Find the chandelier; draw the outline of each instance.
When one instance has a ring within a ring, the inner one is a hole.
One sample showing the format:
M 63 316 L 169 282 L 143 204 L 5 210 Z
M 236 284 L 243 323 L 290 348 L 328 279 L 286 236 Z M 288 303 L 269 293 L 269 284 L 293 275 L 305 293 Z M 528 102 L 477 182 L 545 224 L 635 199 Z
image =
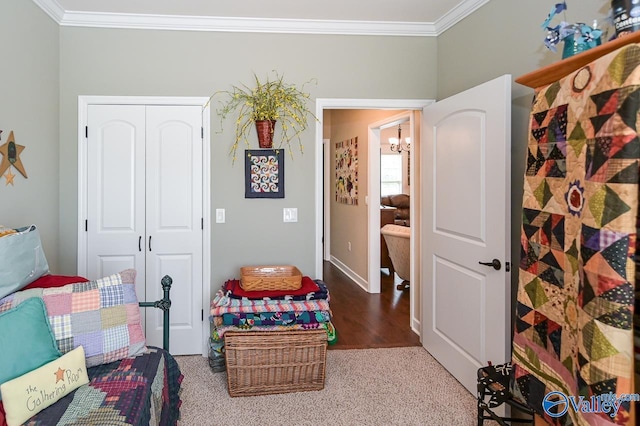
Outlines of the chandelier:
M 391 151 L 394 152 L 400 153 L 403 151 L 410 151 L 411 145 L 411 137 L 406 137 L 404 141 L 402 140 L 401 129 L 401 125 L 398 125 L 398 137 L 396 138 L 393 137 L 388 139 L 390 146 Z

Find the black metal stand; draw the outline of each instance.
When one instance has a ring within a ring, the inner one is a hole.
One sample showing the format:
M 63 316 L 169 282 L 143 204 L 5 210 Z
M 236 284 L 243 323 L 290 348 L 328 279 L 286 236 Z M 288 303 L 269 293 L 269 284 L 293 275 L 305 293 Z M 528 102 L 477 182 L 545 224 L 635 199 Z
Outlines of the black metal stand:
M 511 371 L 511 367 L 510 363 L 499 365 L 490 365 L 478 369 L 477 396 L 477 401 L 478 415 L 477 413 L 478 426 L 483 426 L 485 420 L 493 420 L 502 426 L 509 426 L 517 423 L 534 424 L 534 413 L 531 408 L 516 400 L 509 390 L 509 383 Z M 505 404 L 522 412 L 530 418 L 501 417 L 491 410 L 503 404 Z

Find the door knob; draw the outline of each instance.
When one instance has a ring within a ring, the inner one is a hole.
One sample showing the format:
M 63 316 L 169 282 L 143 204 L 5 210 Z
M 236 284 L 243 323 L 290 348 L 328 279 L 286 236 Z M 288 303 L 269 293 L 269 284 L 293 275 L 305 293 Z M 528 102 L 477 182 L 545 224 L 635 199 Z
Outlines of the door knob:
M 501 266 L 501 262 L 497 259 L 494 259 L 490 262 L 479 262 L 479 264 L 492 267 L 496 270 L 500 270 L 502 265 Z

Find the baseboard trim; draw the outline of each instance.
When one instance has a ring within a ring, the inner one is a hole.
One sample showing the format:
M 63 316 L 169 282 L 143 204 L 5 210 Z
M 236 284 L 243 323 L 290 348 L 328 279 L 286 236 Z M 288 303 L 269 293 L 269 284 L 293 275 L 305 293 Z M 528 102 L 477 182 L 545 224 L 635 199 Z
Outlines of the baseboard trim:
M 331 255 L 330 261 L 331 263 L 358 285 L 366 291 L 369 292 L 369 286 L 368 281 L 360 276 L 352 270 L 345 264 L 335 257 Z

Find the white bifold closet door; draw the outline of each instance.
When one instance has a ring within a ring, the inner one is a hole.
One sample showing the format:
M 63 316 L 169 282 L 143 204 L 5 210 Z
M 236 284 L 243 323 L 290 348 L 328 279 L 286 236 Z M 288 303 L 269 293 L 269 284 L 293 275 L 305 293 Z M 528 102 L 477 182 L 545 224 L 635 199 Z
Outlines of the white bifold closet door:
M 170 321 L 170 344 L 172 354 L 200 354 L 202 349 L 203 210 L 202 181 L 202 108 L 197 106 L 94 105 L 88 105 L 87 188 L 87 268 L 88 278 L 94 279 L 130 268 L 137 269 L 136 290 L 140 301 L 155 301 L 162 297 L 161 279 L 165 274 L 172 277 Z M 162 310 L 147 307 L 141 310 L 148 344 L 162 346 Z

